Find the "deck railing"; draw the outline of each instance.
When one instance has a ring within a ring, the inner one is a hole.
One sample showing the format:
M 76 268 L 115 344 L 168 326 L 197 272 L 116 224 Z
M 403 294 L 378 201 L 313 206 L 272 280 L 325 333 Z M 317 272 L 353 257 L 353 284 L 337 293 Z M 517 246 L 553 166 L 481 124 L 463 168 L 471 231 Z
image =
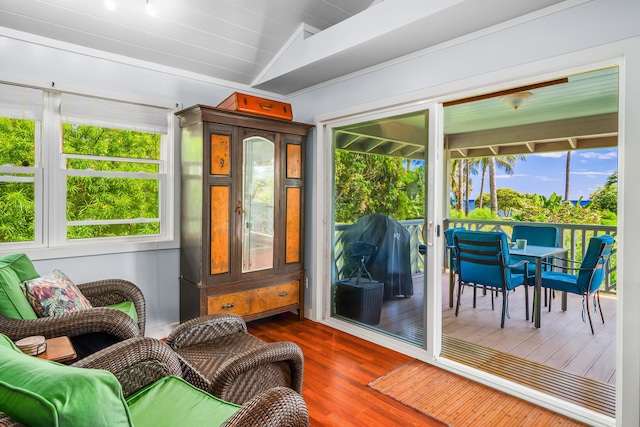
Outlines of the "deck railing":
M 560 237 L 559 247 L 568 248 L 570 252 L 566 253 L 566 258 L 579 261 L 583 258 L 587 245 L 583 244 L 588 241 L 591 237 L 606 234 L 616 237 L 617 233 L 617 226 L 610 226 L 579 224 L 549 223 L 540 223 L 509 221 L 498 221 L 455 219 L 445 220 L 445 228 L 456 227 L 464 227 L 470 230 L 491 231 L 503 231 L 510 236 L 514 225 L 540 226 L 554 226 L 558 228 Z M 422 230 L 424 220 L 399 221 L 410 233 L 411 261 L 412 274 L 420 274 L 424 272 L 424 257 L 419 252 L 419 245 L 424 245 Z M 615 294 L 617 283 L 616 279 L 617 257 L 614 246 L 614 252 L 611 256 L 606 267 L 606 274 L 601 287 L 601 292 Z M 340 237 L 349 224 L 337 224 L 335 228 L 335 239 L 334 256 L 336 261 L 335 266 L 338 277 L 342 277 L 342 271 L 344 264 L 342 260 L 342 245 Z M 443 268 L 448 268 L 446 256 Z

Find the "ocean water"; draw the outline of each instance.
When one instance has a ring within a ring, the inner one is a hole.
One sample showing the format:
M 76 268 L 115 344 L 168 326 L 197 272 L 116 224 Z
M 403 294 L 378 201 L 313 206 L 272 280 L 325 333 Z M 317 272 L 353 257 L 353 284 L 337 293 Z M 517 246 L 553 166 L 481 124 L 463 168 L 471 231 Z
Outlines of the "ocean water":
M 471 199 L 467 201 L 467 202 L 469 206 L 469 212 L 473 211 L 475 209 L 474 200 L 476 199 Z M 584 200 L 584 199 L 580 201 L 580 205 L 583 206 L 584 206 L 590 202 L 590 200 Z M 579 200 L 571 200 L 571 202 L 575 205 L 578 201 Z M 464 211 L 464 206 L 463 209 Z

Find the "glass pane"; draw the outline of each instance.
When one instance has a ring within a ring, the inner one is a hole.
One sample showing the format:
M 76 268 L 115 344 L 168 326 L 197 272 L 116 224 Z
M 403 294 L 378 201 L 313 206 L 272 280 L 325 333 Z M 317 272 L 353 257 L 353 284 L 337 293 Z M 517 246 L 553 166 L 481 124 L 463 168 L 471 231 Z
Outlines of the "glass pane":
M 424 346 L 425 248 L 422 231 L 425 208 L 425 187 L 428 110 L 345 126 L 333 129 L 334 155 L 334 266 L 332 285 L 332 316 L 393 336 L 420 347 Z M 401 131 L 409 127 L 416 130 L 410 133 Z
M 129 220 L 142 218 L 149 219 L 157 219 L 159 215 L 159 181 L 154 179 L 113 178 L 93 177 L 75 177 L 69 176 L 67 180 L 67 221 L 85 221 L 89 220 L 100 221 Z M 156 222 L 140 224 L 124 223 L 119 224 L 68 226 L 67 238 L 107 237 L 112 236 L 127 236 L 145 234 L 159 234 L 159 228 Z
M 34 175 L 30 174 L 0 174 L 0 213 L 0 243 L 31 241 L 35 240 L 35 220 Z
M 274 248 L 274 203 L 275 195 L 274 190 L 275 170 L 274 166 L 275 156 L 275 147 L 273 142 L 261 137 L 251 137 L 244 140 L 243 149 L 244 154 L 243 177 L 243 192 L 241 205 L 237 212 L 242 214 L 243 232 L 243 262 L 242 271 L 247 272 L 273 268 L 274 258 L 273 254 Z
M 35 122 L 31 120 L 14 119 L 10 118 L 0 117 L 0 165 L 7 164 L 17 166 L 35 166 Z
M 64 123 L 63 128 L 63 154 L 76 154 L 98 156 L 118 157 L 153 160 L 160 160 L 160 154 L 161 135 L 143 132 Z

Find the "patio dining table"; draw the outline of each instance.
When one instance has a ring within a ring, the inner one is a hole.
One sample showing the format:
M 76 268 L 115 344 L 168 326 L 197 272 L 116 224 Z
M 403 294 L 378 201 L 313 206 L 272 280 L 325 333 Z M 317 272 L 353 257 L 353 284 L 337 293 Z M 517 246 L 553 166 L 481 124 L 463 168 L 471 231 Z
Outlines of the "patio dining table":
M 536 328 L 540 328 L 541 322 L 541 299 L 542 277 L 542 265 L 543 259 L 558 255 L 567 253 L 570 249 L 566 248 L 542 246 L 528 245 L 523 249 L 519 249 L 514 245 L 509 247 L 509 254 L 524 257 L 534 258 L 536 267 L 534 297 L 534 312 L 533 316 Z

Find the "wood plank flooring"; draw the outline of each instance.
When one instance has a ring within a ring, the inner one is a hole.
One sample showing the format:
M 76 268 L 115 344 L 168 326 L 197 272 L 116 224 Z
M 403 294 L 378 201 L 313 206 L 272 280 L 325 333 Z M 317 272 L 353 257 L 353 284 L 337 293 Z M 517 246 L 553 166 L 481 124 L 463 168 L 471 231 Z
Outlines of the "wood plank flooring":
M 368 383 L 410 361 L 409 357 L 309 320 L 299 322 L 295 315 L 288 313 L 283 315 L 255 321 L 249 323 L 249 332 L 268 342 L 283 341 L 291 341 L 301 346 L 305 359 L 304 385 L 302 393 L 309 410 L 312 426 L 356 427 L 361 426 L 410 426 L 441 427 L 440 423 L 434 422 L 431 418 L 368 387 Z
M 248 323 L 249 331 L 265 341 L 293 341 L 302 348 L 305 358 L 305 371 L 303 395 L 310 413 L 312 426 L 359 427 L 440 426 L 427 416 L 380 393 L 366 385 L 372 381 L 409 362 L 411 358 L 309 320 L 299 322 L 294 314 L 289 313 Z M 517 414 L 530 413 L 533 419 L 549 419 L 551 412 L 515 398 L 514 404 L 491 412 L 483 418 L 483 425 L 511 425 L 508 420 Z M 442 403 L 456 413 L 456 427 L 477 425 L 478 416 L 477 405 L 471 405 L 453 397 Z M 476 388 L 477 384 L 462 378 L 462 388 L 474 388 L 474 401 L 481 402 L 493 401 L 499 402 L 505 399 L 505 395 L 487 387 Z M 562 426 L 582 426 L 582 424 L 563 418 Z M 459 381 L 460 377 L 433 367 L 441 375 L 454 377 Z
M 607 384 L 615 385 L 615 339 L 616 305 L 615 297 L 601 295 L 601 303 L 606 322 L 603 326 L 599 313 L 592 315 L 595 334 L 591 334 L 588 322 L 582 321 L 582 298 L 576 295 L 568 295 L 568 308 L 566 312 L 561 311 L 560 294 L 552 302 L 552 311 L 548 312 L 546 306 L 542 309 L 541 328 L 537 330 L 531 322 L 525 320 L 524 289 L 518 289 L 509 296 L 510 318 L 506 319 L 504 329 L 500 329 L 501 296 L 494 298 L 495 310 L 491 309 L 491 296 L 478 292 L 476 309 L 472 306 L 473 294 L 472 289 L 466 288 L 462 295 L 459 315 L 455 317 L 455 309 L 448 306 L 448 276 L 443 277 L 442 306 L 443 334 L 467 342 L 498 350 L 574 374 L 588 377 Z M 417 344 L 422 342 L 423 298 L 423 284 L 421 276 L 414 276 L 414 297 L 384 301 L 380 323 L 373 328 L 393 334 Z M 532 302 L 533 289 L 529 289 L 529 297 Z

